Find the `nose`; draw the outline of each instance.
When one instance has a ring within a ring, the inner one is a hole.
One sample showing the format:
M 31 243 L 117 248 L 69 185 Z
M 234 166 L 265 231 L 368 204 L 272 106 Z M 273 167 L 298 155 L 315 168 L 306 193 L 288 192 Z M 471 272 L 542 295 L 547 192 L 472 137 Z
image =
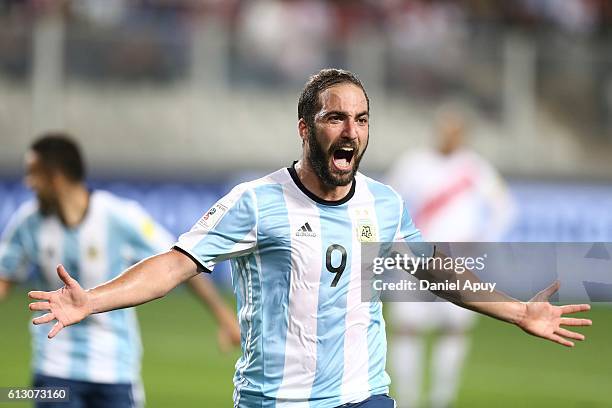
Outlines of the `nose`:
M 341 136 L 345 139 L 352 140 L 354 140 L 358 138 L 358 129 L 357 125 L 353 119 L 351 118 L 347 118 L 344 124 L 344 128 Z

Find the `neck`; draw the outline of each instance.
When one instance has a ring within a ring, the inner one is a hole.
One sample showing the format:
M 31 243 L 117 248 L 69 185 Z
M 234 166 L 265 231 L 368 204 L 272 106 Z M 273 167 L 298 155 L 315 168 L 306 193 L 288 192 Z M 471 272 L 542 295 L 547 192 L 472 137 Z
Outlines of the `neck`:
M 318 197 L 327 201 L 337 201 L 342 199 L 348 195 L 351 189 L 352 182 L 345 186 L 334 186 L 325 184 L 310 165 L 309 161 L 303 158 L 295 164 L 296 172 L 302 184 L 311 192 Z
M 63 185 L 59 190 L 58 197 L 58 215 L 64 224 L 69 227 L 74 227 L 81 223 L 87 212 L 89 201 L 89 192 L 83 183 L 72 183 Z

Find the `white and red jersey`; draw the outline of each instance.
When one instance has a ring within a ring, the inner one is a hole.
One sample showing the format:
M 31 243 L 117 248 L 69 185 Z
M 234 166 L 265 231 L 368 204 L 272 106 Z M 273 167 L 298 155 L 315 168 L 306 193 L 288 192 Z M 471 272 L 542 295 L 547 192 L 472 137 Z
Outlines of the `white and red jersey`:
M 449 242 L 466 241 L 496 241 L 502 238 L 514 216 L 514 204 L 502 179 L 491 165 L 477 154 L 466 149 L 460 149 L 449 155 L 444 155 L 434 150 L 422 150 L 404 154 L 387 175 L 387 182 L 397 190 L 404 199 L 416 225 L 422 232 L 424 238 L 429 241 Z

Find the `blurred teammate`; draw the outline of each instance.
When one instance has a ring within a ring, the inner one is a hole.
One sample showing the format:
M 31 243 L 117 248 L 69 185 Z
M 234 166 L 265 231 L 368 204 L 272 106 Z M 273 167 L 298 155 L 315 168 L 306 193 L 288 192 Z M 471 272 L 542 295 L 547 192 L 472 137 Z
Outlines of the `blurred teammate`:
M 41 279 L 49 291 L 62 286 L 55 271 L 59 263 L 65 264 L 80 281 L 89 286 L 97 285 L 114 277 L 134 262 L 169 248 L 173 238 L 160 226 L 154 223 L 145 211 L 134 202 L 121 199 L 105 191 L 89 191 L 85 183 L 85 168 L 77 145 L 64 134 L 47 134 L 33 143 L 25 158 L 26 173 L 25 182 L 36 194 L 37 200 L 23 204 L 13 217 L 0 242 L 0 299 L 6 296 L 12 282 L 25 280 L 28 276 L 28 266 L 33 266 L 37 278 Z M 33 384 L 37 387 L 61 386 L 70 388 L 70 403 L 60 403 L 60 407 L 134 407 L 142 404 L 144 395 L 140 383 L 141 343 L 134 309 L 122 309 L 107 314 L 93 316 L 73 331 L 61 334 L 55 342 L 49 342 L 44 331 L 35 326 L 33 330 Z M 239 342 L 239 329 L 232 313 L 226 308 L 212 285 L 199 277 L 189 280 L 194 291 L 211 309 L 220 323 L 220 336 L 223 348 Z M 49 403 L 37 403 L 39 407 L 56 406 Z
M 234 407 L 331 407 L 392 408 L 395 402 L 386 395 L 390 380 L 385 371 L 386 342 L 381 303 L 361 301 L 361 260 L 360 243 L 364 241 L 417 241 L 421 239 L 398 195 L 388 187 L 356 172 L 367 146 L 369 134 L 369 102 L 362 84 L 354 75 L 346 71 L 329 69 L 322 71 L 310 78 L 300 97 L 298 105 L 298 130 L 303 146 L 301 160 L 260 179 L 238 185 L 207 212 L 190 231 L 182 235 L 173 249 L 135 265 L 118 278 L 87 291 L 60 266 L 57 273 L 65 283 L 65 288 L 52 292 L 30 292 L 30 297 L 43 301 L 31 304 L 30 309 L 50 311 L 33 322 L 41 324 L 57 320 L 49 334 L 52 339 L 66 326 L 77 323 L 89 315 L 146 302 L 165 295 L 175 286 L 202 271 L 210 271 L 216 263 L 229 258 L 233 260 L 233 280 L 239 308 L 243 353 L 236 366 Z M 554 284 L 536 297 L 542 302 L 518 302 L 500 293 L 493 293 L 477 303 L 467 301 L 461 292 L 450 291 L 446 293 L 462 305 L 517 325 L 529 333 L 569 346 L 574 345 L 569 339 L 583 340 L 583 335 L 561 328 L 560 324 L 579 326 L 591 324 L 589 320 L 561 318 L 561 314 L 587 310 L 589 305 L 553 306 L 545 300 L 558 288 Z M 456 277 L 453 271 L 417 271 L 422 278 Z M 461 277 L 477 279 L 467 272 Z
M 466 127 L 466 114 L 458 105 L 445 105 L 438 112 L 436 120 L 436 148 L 410 152 L 401 156 L 387 176 L 387 181 L 404 199 L 425 239 L 432 242 L 489 241 L 499 241 L 513 217 L 514 206 L 503 181 L 492 166 L 476 153 L 465 147 Z M 437 332 L 431 358 L 431 388 L 427 403 L 434 408 L 452 406 L 460 379 L 461 370 L 468 347 L 466 334 L 472 328 L 476 317 L 474 313 L 448 302 L 435 302 L 433 297 L 422 301 L 395 302 L 390 304 L 391 327 L 393 334 L 390 350 L 392 356 L 394 377 L 397 385 L 396 391 L 399 408 L 413 408 L 419 404 L 422 381 L 426 371 L 423 366 L 426 356 L 424 352 L 425 336 L 430 331 Z

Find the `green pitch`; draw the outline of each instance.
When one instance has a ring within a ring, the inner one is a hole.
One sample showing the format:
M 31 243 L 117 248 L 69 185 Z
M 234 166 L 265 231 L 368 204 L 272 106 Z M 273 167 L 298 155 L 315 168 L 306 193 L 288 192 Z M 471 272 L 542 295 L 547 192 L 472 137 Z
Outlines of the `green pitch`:
M 597 307 L 588 314 L 596 326 L 580 330 L 587 335 L 587 341 L 572 350 L 528 336 L 516 328 L 488 318 L 481 318 L 474 332 L 471 350 L 461 384 L 458 407 L 612 407 L 612 308 Z M 239 353 L 221 354 L 216 343 L 216 329 L 210 316 L 194 297 L 184 291 L 178 291 L 165 298 L 138 308 L 145 352 L 143 366 L 143 375 L 147 396 L 148 407 L 183 406 L 231 407 L 233 369 Z M 30 382 L 29 365 L 30 341 L 27 329 L 29 317 L 25 292 L 16 289 L 5 303 L 0 303 L 0 387 L 25 386 Z M 30 406 L 16 403 L 0 404 L 4 406 L 15 408 Z

